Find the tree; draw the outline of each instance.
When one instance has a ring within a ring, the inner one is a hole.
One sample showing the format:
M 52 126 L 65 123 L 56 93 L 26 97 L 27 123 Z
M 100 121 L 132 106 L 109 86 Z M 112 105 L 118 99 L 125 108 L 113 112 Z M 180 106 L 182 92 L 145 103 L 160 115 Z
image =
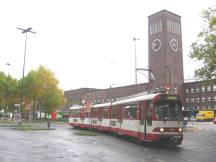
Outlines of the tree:
M 57 106 L 63 106 L 64 102 L 63 103 L 64 99 L 63 92 L 62 90 L 58 88 L 58 81 L 55 77 L 54 73 L 50 70 L 41 65 L 38 69 L 30 71 L 23 81 L 24 85 L 23 86 L 23 92 L 24 96 L 25 106 L 29 105 L 33 106 L 33 111 L 37 111 L 36 110 L 42 111 L 41 110 L 46 113 L 50 113 L 54 111 L 59 107 Z M 36 106 L 37 107 L 39 108 L 37 110 Z
M 198 40 L 191 45 L 191 51 L 189 55 L 192 59 L 203 62 L 203 66 L 198 69 L 195 70 L 195 76 L 200 79 L 207 79 L 209 80 L 216 79 L 216 9 L 215 7 L 211 7 L 202 12 L 202 17 L 204 21 L 204 25 L 202 30 L 198 35 Z
M 46 90 L 42 96 L 42 98 L 41 102 L 43 106 L 43 110 L 44 112 L 49 114 L 55 111 L 58 107 L 63 105 L 64 103 L 64 96 L 63 91 L 57 88 L 58 87 L 52 87 L 54 88 L 50 88 Z
M 4 112 L 6 112 L 6 114 L 9 110 L 12 111 L 14 110 L 14 104 L 17 102 L 18 98 L 17 81 L 17 80 L 12 78 L 11 76 L 7 75 L 6 75 L 2 72 L 0 72 L 0 105 L 3 109 L 4 107 Z

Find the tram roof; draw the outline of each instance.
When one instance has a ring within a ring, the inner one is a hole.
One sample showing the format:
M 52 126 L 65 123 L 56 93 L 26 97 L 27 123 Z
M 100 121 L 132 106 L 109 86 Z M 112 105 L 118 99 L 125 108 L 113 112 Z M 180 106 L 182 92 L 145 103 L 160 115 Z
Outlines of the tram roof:
M 150 100 L 154 98 L 156 96 L 162 93 L 157 93 L 155 94 L 141 94 L 137 96 L 127 96 L 127 98 L 121 98 L 116 101 L 112 102 L 99 104 L 93 105 L 93 108 L 106 107 L 108 107 L 112 105 L 118 105 L 122 104 L 133 103 L 145 100 Z
M 76 106 L 74 106 L 70 107 L 70 110 L 82 109 L 82 106 L 78 105 Z
M 113 105 L 118 105 L 122 104 L 133 103 L 145 100 L 150 100 L 154 98 L 156 96 L 162 93 L 156 93 L 154 94 L 145 94 L 138 96 L 130 98 L 117 101 L 113 102 L 112 106 Z
M 93 108 L 103 107 L 107 107 L 111 106 L 111 102 L 107 103 L 105 103 L 93 105 Z
M 92 108 L 107 107 L 111 106 L 112 105 L 118 105 L 131 103 L 135 103 L 140 101 L 151 100 L 156 96 L 158 95 L 162 95 L 166 93 L 156 93 L 154 94 L 141 94 L 137 96 L 131 96 L 133 97 L 128 96 L 128 98 L 122 98 L 121 100 L 121 98 L 116 101 L 112 102 L 104 103 L 100 104 L 96 104 L 92 106 Z M 70 110 L 80 109 L 84 108 L 82 106 L 78 105 L 76 106 L 70 107 Z

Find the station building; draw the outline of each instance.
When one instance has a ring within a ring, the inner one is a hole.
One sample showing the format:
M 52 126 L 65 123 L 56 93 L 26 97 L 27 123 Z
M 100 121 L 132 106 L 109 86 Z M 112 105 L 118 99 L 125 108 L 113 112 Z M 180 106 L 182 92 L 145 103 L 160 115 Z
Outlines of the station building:
M 187 82 L 187 83 L 184 82 L 183 61 L 182 38 L 181 20 L 181 16 L 166 10 L 162 10 L 148 17 L 148 62 L 149 69 L 153 72 L 155 80 L 152 85 L 152 91 L 156 91 L 165 90 L 170 93 L 177 93 L 181 97 L 183 105 L 183 111 L 188 112 L 196 112 L 200 110 L 216 110 L 216 80 L 206 81 Z M 81 105 L 88 101 L 92 103 L 100 103 L 107 102 L 113 99 L 127 96 L 132 95 L 136 93 L 144 92 L 149 83 L 140 83 L 142 84 L 137 84 L 113 88 L 103 89 L 82 88 L 75 90 L 65 91 L 65 96 L 68 100 L 68 102 L 65 106 L 65 110 L 69 110 L 72 105 L 77 104 Z

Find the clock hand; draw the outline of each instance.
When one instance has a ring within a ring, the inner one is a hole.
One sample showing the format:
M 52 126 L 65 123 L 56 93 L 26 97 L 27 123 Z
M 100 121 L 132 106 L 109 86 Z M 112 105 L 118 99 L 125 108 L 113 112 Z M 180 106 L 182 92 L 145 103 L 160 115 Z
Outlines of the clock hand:
M 171 47 L 176 47 L 177 46 L 174 42 L 173 44 L 172 42 Z

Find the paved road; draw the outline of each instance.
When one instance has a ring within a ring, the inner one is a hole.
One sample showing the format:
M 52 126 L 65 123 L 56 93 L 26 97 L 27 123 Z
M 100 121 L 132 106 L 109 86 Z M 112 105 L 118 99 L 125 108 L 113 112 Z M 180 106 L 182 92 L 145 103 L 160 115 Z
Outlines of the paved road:
M 90 137 L 75 135 L 76 130 L 72 129 L 68 126 L 64 125 L 53 125 L 57 130 L 39 131 L 32 131 L 28 132 L 15 130 L 10 128 L 0 128 L 0 137 L 1 141 L 0 148 L 0 162 L 70 162 L 135 162 L 212 162 L 216 161 L 216 156 L 215 152 L 216 148 L 216 131 L 212 130 L 191 132 L 186 132 L 184 136 L 184 141 L 182 145 L 176 148 L 159 146 L 144 144 L 140 144 L 108 135 L 103 134 L 100 136 L 96 136 Z

